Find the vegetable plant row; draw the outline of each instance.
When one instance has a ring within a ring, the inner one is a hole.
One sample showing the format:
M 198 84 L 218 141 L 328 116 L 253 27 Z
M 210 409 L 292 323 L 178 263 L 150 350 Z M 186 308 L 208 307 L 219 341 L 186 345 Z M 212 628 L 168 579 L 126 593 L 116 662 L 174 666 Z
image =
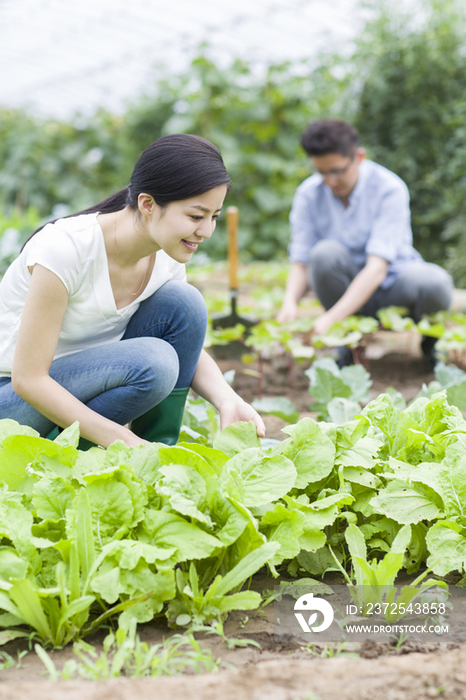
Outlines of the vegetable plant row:
M 263 320 L 249 330 L 239 323 L 235 327 L 218 330 L 209 329 L 206 340 L 206 346 L 223 345 L 235 340 L 242 341 L 252 352 L 251 356 L 245 355 L 245 361 L 252 361 L 276 354 L 286 353 L 297 362 L 314 359 L 316 355 L 314 348 L 335 347 L 346 345 L 354 349 L 356 360 L 361 363 L 363 356 L 363 351 L 373 334 L 380 328 L 397 332 L 410 331 L 439 339 L 435 348 L 445 356 L 451 355 L 457 365 L 464 364 L 464 352 L 466 348 L 466 314 L 462 313 L 443 311 L 423 319 L 417 324 L 406 315 L 407 309 L 400 307 L 388 307 L 377 311 L 379 321 L 372 317 L 358 316 L 351 316 L 333 325 L 325 335 L 310 336 L 313 324 L 313 318 L 302 318 L 286 323 L 279 323 L 273 320 Z M 308 341 L 303 343 L 302 336 L 308 334 Z
M 183 441 L 173 448 L 158 444 L 129 448 L 117 441 L 107 449 L 78 450 L 79 432 L 76 424 L 67 429 L 53 442 L 39 437 L 33 430 L 9 420 L 0 421 L 0 530 L 2 539 L 0 549 L 0 642 L 33 635 L 46 645 L 59 647 L 105 625 L 111 616 L 118 616 L 120 625 L 128 627 L 130 617 L 142 623 L 163 615 L 171 626 L 205 625 L 223 620 L 231 609 L 253 610 L 262 603 L 259 593 L 242 587 L 264 565 L 275 575 L 317 577 L 341 567 L 352 577 L 351 553 L 358 552 L 358 562 L 385 561 L 392 579 L 403 566 L 410 575 L 426 567 L 442 578 L 451 571 L 463 572 L 466 559 L 466 423 L 459 409 L 448 404 L 445 390 L 431 396 L 421 396 L 402 411 L 387 393 L 368 403 L 354 419 L 339 424 L 306 418 L 284 429 L 287 438 L 270 446 L 261 443 L 252 424 L 235 424 L 211 438 L 208 431 L 183 430 Z

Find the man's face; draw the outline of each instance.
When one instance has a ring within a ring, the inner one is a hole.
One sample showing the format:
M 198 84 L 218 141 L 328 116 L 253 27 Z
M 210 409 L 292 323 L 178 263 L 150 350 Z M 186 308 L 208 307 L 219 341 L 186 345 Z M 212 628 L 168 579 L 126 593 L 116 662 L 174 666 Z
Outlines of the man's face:
M 314 156 L 310 159 L 314 170 L 320 174 L 325 182 L 336 196 L 343 199 L 348 197 L 353 190 L 357 182 L 359 174 L 359 166 L 365 155 L 365 150 L 359 147 L 355 152 L 353 156 L 347 156 L 337 153 L 332 153 L 320 156 Z

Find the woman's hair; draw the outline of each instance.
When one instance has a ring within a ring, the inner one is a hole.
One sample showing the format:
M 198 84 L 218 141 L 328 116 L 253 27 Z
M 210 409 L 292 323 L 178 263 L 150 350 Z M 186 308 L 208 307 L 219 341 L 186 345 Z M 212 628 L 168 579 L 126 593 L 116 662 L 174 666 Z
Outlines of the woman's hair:
M 153 143 L 142 153 L 135 166 L 128 186 L 100 202 L 86 209 L 70 215 L 66 218 L 97 212 L 102 213 L 110 213 L 121 210 L 127 206 L 136 211 L 138 210 L 138 197 L 140 193 L 150 194 L 158 205 L 163 207 L 172 202 L 195 197 L 221 185 L 231 186 L 231 181 L 225 167 L 219 150 L 210 141 L 198 136 L 187 134 L 175 134 L 162 137 Z M 44 227 L 45 223 L 33 233 L 28 240 Z

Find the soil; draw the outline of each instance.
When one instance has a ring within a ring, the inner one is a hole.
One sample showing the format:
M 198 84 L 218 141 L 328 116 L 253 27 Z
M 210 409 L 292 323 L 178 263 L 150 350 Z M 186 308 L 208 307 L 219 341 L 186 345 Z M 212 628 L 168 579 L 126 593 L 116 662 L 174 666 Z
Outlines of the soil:
M 197 700 L 425 700 L 433 698 L 448 700 L 466 700 L 466 645 L 437 643 L 419 645 L 409 640 L 398 648 L 369 639 L 354 648 L 356 659 L 335 648 L 315 645 L 311 653 L 293 639 L 275 637 L 273 609 L 272 604 L 262 613 L 232 613 L 225 625 L 226 636 L 252 639 L 260 644 L 261 649 L 251 646 L 229 650 L 220 638 L 209 636 L 200 643 L 212 649 L 214 656 L 223 660 L 219 673 L 143 679 L 117 678 L 109 681 L 61 680 L 54 683 L 48 680 L 41 662 L 33 652 L 22 658 L 21 666 L 3 670 L 0 675 L 0 700 L 83 700 L 134 700 L 152 697 L 162 700 L 177 700 L 188 697 Z M 435 376 L 425 370 L 419 349 L 419 338 L 410 333 L 377 332 L 366 350 L 366 361 L 373 380 L 371 392 L 373 398 L 390 386 L 400 391 L 407 401 L 415 397 L 424 382 L 428 384 Z M 305 374 L 306 364 L 294 368 L 291 377 L 287 360 L 280 356 L 266 362 L 264 367 L 263 396 L 285 396 L 293 401 L 301 416 L 316 416 L 310 410 L 309 381 Z M 258 396 L 257 365 L 243 366 L 239 360 L 218 360 L 222 371 L 235 369 L 234 387 L 248 403 Z M 169 630 L 154 623 L 140 627 L 141 637 L 149 643 L 158 643 Z M 264 416 L 268 437 L 282 439 L 285 422 L 273 416 Z M 73 655 L 70 648 L 52 654 L 58 670 Z M 14 656 L 22 646 L 13 642 L 3 648 Z M 88 640 L 99 648 L 103 637 Z M 256 581 L 261 588 L 265 581 Z

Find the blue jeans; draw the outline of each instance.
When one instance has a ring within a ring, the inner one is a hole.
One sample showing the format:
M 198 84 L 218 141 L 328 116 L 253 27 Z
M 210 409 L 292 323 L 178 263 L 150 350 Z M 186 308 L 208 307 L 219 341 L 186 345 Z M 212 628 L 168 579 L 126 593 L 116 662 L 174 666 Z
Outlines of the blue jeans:
M 207 323 L 207 313 L 203 297 L 198 290 L 184 282 L 168 281 L 150 297 L 142 302 L 129 322 L 124 335 L 120 341 L 99 346 L 61 357 L 52 362 L 49 375 L 83 403 L 97 413 L 119 424 L 123 425 L 135 419 L 159 403 L 175 388 L 182 388 L 190 386 L 204 342 Z M 33 428 L 45 437 L 56 425 L 13 392 L 10 378 L 2 377 L 0 381 L 0 419 L 8 418 Z

